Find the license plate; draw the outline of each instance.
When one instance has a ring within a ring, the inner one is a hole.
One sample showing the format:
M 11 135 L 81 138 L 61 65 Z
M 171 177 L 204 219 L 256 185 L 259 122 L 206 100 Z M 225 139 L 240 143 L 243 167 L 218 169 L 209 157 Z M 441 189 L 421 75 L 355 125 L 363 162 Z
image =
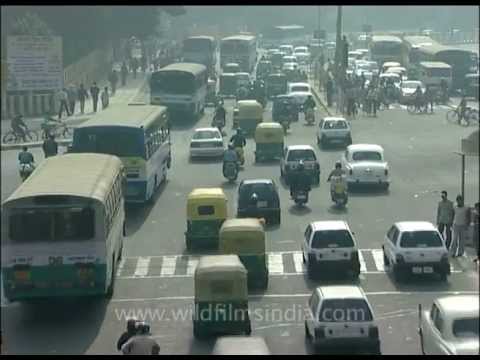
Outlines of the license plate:
M 14 275 L 15 280 L 20 281 L 26 281 L 30 280 L 30 272 L 28 271 L 16 271 L 15 270 Z
M 426 273 L 433 273 L 433 267 L 423 267 L 423 272 Z
M 415 274 L 421 274 L 422 272 L 422 268 L 420 267 L 412 267 L 412 272 Z
M 267 207 L 268 202 L 266 201 L 258 201 L 258 207 L 263 208 Z
M 348 327 L 350 328 L 342 328 L 335 331 L 334 330 L 334 335 L 337 337 L 354 337 L 359 335 L 359 331 L 357 329 Z
M 306 199 L 306 195 L 302 194 L 299 194 L 297 197 L 299 198 L 297 199 L 304 200 Z

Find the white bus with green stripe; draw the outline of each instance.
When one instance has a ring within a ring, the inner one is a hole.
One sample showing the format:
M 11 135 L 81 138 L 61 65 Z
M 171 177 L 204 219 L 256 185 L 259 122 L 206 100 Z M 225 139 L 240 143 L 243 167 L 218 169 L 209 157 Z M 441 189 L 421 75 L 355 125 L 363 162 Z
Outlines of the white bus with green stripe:
M 167 108 L 163 106 L 139 104 L 121 105 L 103 111 L 91 119 L 81 124 L 74 131 L 73 140 L 71 151 L 77 153 L 85 152 L 110 154 L 120 157 L 125 167 L 127 182 L 125 197 L 126 202 L 133 203 L 143 203 L 151 199 L 154 193 L 166 179 L 168 169 L 171 165 L 171 151 L 169 121 Z
M 32 174 L 2 205 L 2 225 L 1 229 L 2 249 L 1 260 L 4 296 L 8 301 L 20 301 L 45 297 L 112 295 L 117 264 L 121 256 L 125 231 L 125 217 L 123 193 L 124 173 L 122 162 L 115 155 L 87 154 L 68 154 L 52 157 L 43 161 Z

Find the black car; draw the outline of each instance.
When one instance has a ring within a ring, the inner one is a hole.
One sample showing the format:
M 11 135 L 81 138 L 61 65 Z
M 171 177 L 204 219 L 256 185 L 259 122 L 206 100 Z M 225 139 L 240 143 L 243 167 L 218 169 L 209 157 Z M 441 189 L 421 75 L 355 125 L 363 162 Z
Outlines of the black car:
M 273 180 L 269 179 L 253 179 L 251 180 L 244 180 L 240 183 L 238 193 L 237 216 L 239 218 L 252 217 L 265 219 L 267 223 L 280 224 L 281 219 L 280 202 L 277 186 Z M 254 194 L 258 195 L 256 201 L 252 198 Z

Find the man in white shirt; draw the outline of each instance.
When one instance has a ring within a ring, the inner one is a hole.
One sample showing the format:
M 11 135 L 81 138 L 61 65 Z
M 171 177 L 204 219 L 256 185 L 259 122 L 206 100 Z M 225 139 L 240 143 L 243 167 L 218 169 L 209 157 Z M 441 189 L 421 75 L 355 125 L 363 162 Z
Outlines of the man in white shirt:
M 59 103 L 59 110 L 58 119 L 61 119 L 63 112 L 64 108 L 68 116 L 72 115 L 70 113 L 70 112 L 67 100 L 68 100 L 68 94 L 65 88 L 61 89 L 57 92 L 57 99 Z
M 150 326 L 144 323 L 137 324 L 138 335 L 131 337 L 126 343 L 122 345 L 121 349 L 124 355 L 158 355 L 160 351 L 160 347 L 158 343 L 154 340 L 150 333 Z
M 453 238 L 452 243 L 450 247 L 450 253 L 452 257 L 456 257 L 463 256 L 464 252 L 464 245 L 465 239 L 470 221 L 470 208 L 465 206 L 463 198 L 460 194 L 456 197 L 457 204 L 454 209 L 453 232 Z

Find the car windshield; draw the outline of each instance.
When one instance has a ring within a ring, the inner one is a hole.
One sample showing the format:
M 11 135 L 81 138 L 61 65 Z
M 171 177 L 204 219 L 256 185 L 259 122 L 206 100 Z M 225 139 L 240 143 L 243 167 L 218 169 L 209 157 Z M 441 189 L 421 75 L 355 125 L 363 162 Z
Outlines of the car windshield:
M 420 85 L 421 87 L 421 84 L 417 82 L 405 82 L 402 84 L 402 88 L 411 89 L 415 89 Z
M 287 161 L 298 161 L 302 160 L 307 161 L 316 161 L 316 157 L 314 152 L 311 150 L 308 149 L 304 150 L 293 150 L 289 151 L 289 153 Z
M 452 327 L 452 332 L 456 338 L 469 339 L 477 339 L 478 342 L 479 334 L 479 317 L 469 318 L 459 319 L 454 321 Z
M 316 232 L 312 241 L 312 248 L 318 249 L 325 248 L 346 248 L 353 247 L 354 243 L 352 238 L 350 234 L 347 230 L 323 230 Z
M 203 131 L 196 131 L 193 136 L 194 141 L 195 140 L 214 139 L 221 139 L 221 135 L 217 132 L 219 131 L 209 130 L 205 130 Z
M 341 121 L 337 120 L 335 121 L 326 121 L 324 124 L 324 129 L 346 129 L 347 127 L 347 125 L 345 121 Z
M 309 92 L 309 87 L 307 86 L 292 86 L 291 88 L 291 92 Z
M 324 322 L 360 322 L 371 321 L 373 320 L 373 316 L 367 303 L 364 299 L 349 299 L 340 298 L 336 299 L 327 299 L 322 302 L 322 307 L 319 314 L 319 321 Z
M 400 246 L 406 248 L 414 248 L 437 247 L 442 247 L 443 243 L 439 235 L 436 231 L 409 231 L 402 233 L 401 239 Z
M 382 157 L 380 153 L 375 151 L 358 151 L 354 153 L 353 154 L 352 159 L 355 161 L 382 161 Z

